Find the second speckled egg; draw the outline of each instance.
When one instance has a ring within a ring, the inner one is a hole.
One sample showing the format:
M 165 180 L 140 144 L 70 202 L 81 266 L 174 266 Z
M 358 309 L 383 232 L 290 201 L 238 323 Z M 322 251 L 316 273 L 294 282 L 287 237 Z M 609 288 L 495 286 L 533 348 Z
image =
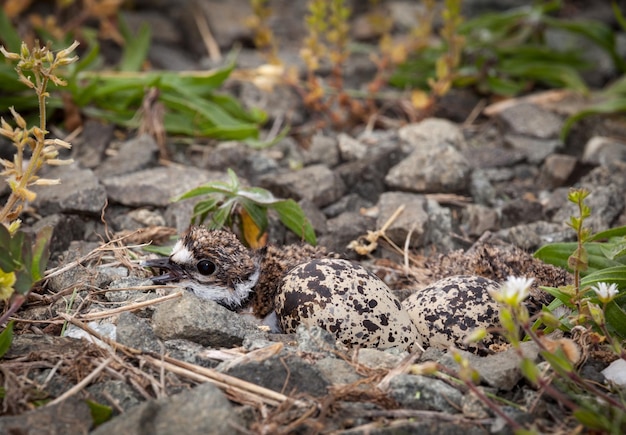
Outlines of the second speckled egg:
M 421 345 L 421 339 L 414 324 L 407 313 L 385 284 L 377 277 L 361 266 L 342 259 L 317 259 L 295 266 L 283 279 L 276 300 L 276 312 L 282 329 L 286 332 L 294 332 L 300 323 L 310 327 L 316 325 L 334 334 L 339 342 L 349 346 L 376 347 L 382 349 L 396 346 L 408 350 L 418 349 L 417 345 Z
M 481 346 L 488 346 L 496 340 L 496 336 L 490 334 L 479 344 L 473 343 L 465 344 L 464 339 L 477 328 L 490 328 L 499 325 L 500 310 L 498 305 L 489 294 L 490 291 L 498 291 L 500 286 L 497 282 L 483 277 L 462 275 L 445 278 L 438 281 L 425 288 L 414 293 L 402 302 L 403 308 L 408 312 L 418 331 L 424 339 L 424 345 L 445 349 L 452 346 L 476 352 Z

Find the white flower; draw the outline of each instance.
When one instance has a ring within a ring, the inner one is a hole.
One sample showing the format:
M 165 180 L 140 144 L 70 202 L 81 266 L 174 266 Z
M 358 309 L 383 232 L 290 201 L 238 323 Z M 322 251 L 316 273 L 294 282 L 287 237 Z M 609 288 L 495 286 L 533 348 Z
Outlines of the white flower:
M 607 303 L 611 301 L 619 292 L 616 284 L 614 283 L 609 284 L 605 282 L 600 282 L 593 286 L 592 288 L 597 295 L 599 300 L 603 303 Z
M 509 276 L 504 284 L 502 284 L 499 294 L 493 296 L 494 298 L 500 302 L 513 306 L 521 304 L 529 295 L 529 290 L 535 278 L 530 278 Z

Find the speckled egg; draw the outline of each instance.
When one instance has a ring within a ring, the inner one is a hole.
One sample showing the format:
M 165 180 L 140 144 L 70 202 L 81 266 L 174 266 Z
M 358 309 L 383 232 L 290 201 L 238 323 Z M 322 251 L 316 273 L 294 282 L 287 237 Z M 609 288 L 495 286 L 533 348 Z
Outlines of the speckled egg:
M 396 346 L 408 350 L 418 349 L 417 345 L 421 345 L 421 339 L 407 312 L 403 310 L 400 303 L 381 280 L 361 266 L 345 260 L 337 259 L 317 259 L 299 265 L 288 272 L 282 281 L 276 300 L 276 312 L 282 329 L 286 332 L 294 332 L 300 323 L 310 327 L 316 325 L 334 334 L 338 341 L 348 346 L 375 347 L 383 349 Z
M 492 344 L 496 338 L 493 334 L 489 334 L 480 344 L 464 344 L 464 339 L 476 329 L 482 327 L 489 328 L 499 325 L 499 306 L 490 296 L 489 291 L 498 290 L 501 286 L 496 282 L 483 277 L 462 275 L 444 278 L 413 294 L 402 302 L 402 306 L 409 314 L 418 331 L 424 340 L 424 345 L 445 349 L 453 346 L 472 351 L 476 351 L 485 346 Z

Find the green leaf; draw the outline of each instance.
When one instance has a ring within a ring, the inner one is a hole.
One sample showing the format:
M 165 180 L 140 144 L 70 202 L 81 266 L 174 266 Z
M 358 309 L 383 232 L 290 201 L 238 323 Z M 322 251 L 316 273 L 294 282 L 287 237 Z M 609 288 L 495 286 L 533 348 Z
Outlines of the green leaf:
M 581 279 L 581 286 L 585 287 L 587 286 L 591 286 L 600 282 L 614 283 L 621 289 L 626 289 L 626 266 L 622 265 L 619 265 L 598 270 L 592 273 L 587 275 Z
M 598 114 L 611 114 L 626 111 L 626 97 L 620 96 L 616 96 L 603 102 L 596 104 L 569 117 L 565 120 L 560 135 L 562 140 L 565 141 L 569 132 L 574 124 L 585 117 Z
M 32 262 L 30 266 L 31 276 L 34 283 L 42 279 L 43 279 L 48 260 L 50 255 L 49 246 L 53 231 L 53 226 L 45 226 L 37 233 L 33 248 L 33 255 Z
M 172 253 L 173 245 L 161 246 L 147 245 L 142 248 L 144 251 L 157 254 L 165 257 L 169 257 Z
M 604 312 L 606 321 L 609 326 L 620 336 L 622 340 L 626 338 L 626 311 L 620 307 L 617 303 L 615 299 L 607 304 Z
M 308 243 L 312 245 L 316 245 L 316 238 L 314 230 L 300 206 L 292 199 L 288 199 L 276 203 L 271 206 L 278 214 L 280 221 L 289 229 Z
M 544 351 L 540 352 L 541 356 L 548 362 L 553 370 L 562 376 L 569 377 L 570 373 L 574 372 L 574 367 L 565 354 L 562 348 L 558 347 L 552 352 Z
M 0 35 L 2 35 L 0 39 L 7 50 L 12 52 L 19 53 L 22 41 L 17 31 L 13 26 L 9 18 L 4 11 L 4 7 L 0 7 Z
M 547 263 L 566 269 L 568 268 L 568 258 L 576 250 L 578 246 L 576 242 L 566 242 L 564 243 L 555 243 L 543 246 L 536 251 L 534 255 L 537 258 Z M 588 269 L 580 274 L 587 275 L 606 268 L 623 265 L 620 261 L 608 259 L 604 254 L 601 243 L 586 243 L 585 247 L 587 251 Z
M 522 373 L 533 385 L 537 385 L 537 382 L 540 375 L 537 366 L 535 362 L 528 358 L 523 358 L 520 364 L 520 369 Z
M 89 406 L 94 425 L 96 427 L 110 420 L 113 414 L 113 411 L 111 407 L 87 399 L 85 402 Z
M 622 237 L 626 236 L 626 226 L 621 226 L 623 227 L 618 227 L 609 229 L 601 232 L 599 232 L 590 237 L 589 241 L 593 241 L 612 238 L 617 237 Z
M 213 212 L 218 209 L 218 205 L 222 198 L 214 197 L 210 197 L 206 199 L 198 202 L 194 207 L 192 219 L 193 224 L 196 222 L 200 223 L 205 221 L 208 214 Z
M 610 429 L 611 425 L 602 414 L 596 411 L 580 407 L 573 412 L 573 416 L 584 426 L 586 430 L 596 429 L 599 430 L 606 430 L 606 433 L 611 433 L 609 429 Z
M 232 197 L 219 207 L 212 217 L 212 222 L 210 226 L 211 229 L 218 229 L 224 227 L 230 220 L 231 213 L 235 203 L 235 201 Z
M 5 329 L 0 333 L 0 358 L 2 358 L 8 351 L 12 343 L 13 335 L 13 330 L 14 322 L 12 319 L 7 325 Z
M 143 22 L 136 35 L 130 30 L 122 14 L 118 14 L 118 22 L 120 30 L 124 38 L 124 48 L 120 62 L 118 66 L 120 71 L 139 71 L 147 57 L 151 39 L 151 31 L 150 26 Z
M 19 264 L 16 263 L 13 258 L 11 249 L 11 236 L 7 228 L 2 224 L 0 224 L 0 268 L 5 272 L 13 272 Z

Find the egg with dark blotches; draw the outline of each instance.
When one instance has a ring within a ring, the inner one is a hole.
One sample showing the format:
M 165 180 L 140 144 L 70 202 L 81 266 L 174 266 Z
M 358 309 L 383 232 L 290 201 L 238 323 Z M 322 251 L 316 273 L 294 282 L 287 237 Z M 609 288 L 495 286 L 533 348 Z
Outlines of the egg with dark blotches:
M 500 309 L 498 303 L 490 296 L 490 292 L 499 291 L 500 285 L 494 281 L 483 277 L 462 275 L 444 278 L 414 293 L 402 302 L 402 306 L 408 313 L 424 341 L 424 346 L 431 346 L 447 350 L 451 346 L 476 352 L 499 340 L 498 336 L 490 332 L 480 343 L 465 343 L 466 337 L 479 328 L 493 329 L 499 325 Z
M 381 349 L 396 347 L 411 351 L 420 349 L 422 341 L 415 326 L 399 301 L 379 278 L 361 266 L 346 260 L 325 258 L 309 261 L 294 267 L 283 277 L 276 299 L 276 312 L 281 328 L 288 333 L 294 332 L 299 324 L 310 327 L 316 325 L 334 334 L 337 340 L 347 346 L 375 347 Z

